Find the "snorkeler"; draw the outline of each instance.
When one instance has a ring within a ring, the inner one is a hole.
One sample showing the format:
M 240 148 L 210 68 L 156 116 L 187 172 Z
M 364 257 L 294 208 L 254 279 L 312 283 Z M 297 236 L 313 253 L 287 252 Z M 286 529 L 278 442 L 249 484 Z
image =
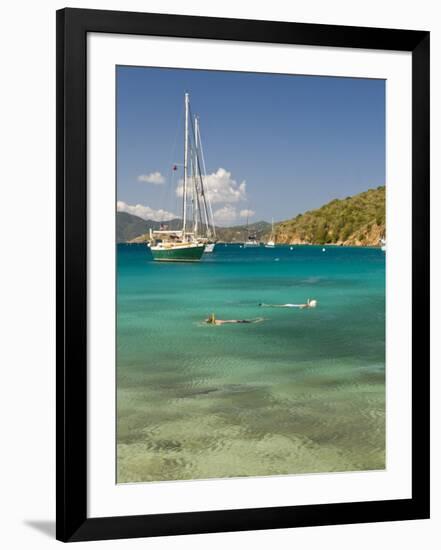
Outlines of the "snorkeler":
M 235 320 L 237 319 L 224 320 L 216 319 L 215 314 L 213 313 L 204 321 L 208 324 L 216 325 L 231 324 L 244 324 L 255 323 L 259 322 L 263 320 L 262 318 Z
M 259 303 L 259 306 L 263 307 L 282 308 L 296 308 L 300 309 L 315 308 L 317 305 L 317 300 L 311 300 L 308 298 L 305 304 L 293 304 L 289 303 L 283 304 L 271 304 Z
M 300 309 L 311 308 L 315 308 L 317 305 L 317 300 L 311 300 L 308 298 L 306 303 L 301 305 L 300 304 Z

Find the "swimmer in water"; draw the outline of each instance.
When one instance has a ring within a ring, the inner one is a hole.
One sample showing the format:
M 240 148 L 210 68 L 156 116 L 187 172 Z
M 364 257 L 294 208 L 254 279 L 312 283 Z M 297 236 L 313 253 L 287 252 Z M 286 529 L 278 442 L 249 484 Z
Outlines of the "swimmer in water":
M 293 304 L 289 303 L 283 304 L 271 304 L 259 303 L 259 306 L 263 307 L 284 308 L 296 308 L 300 309 L 315 308 L 317 305 L 317 300 L 311 300 L 308 298 L 305 304 Z
M 262 318 L 251 319 L 235 320 L 237 319 L 224 320 L 216 319 L 215 314 L 213 313 L 204 321 L 208 324 L 214 325 L 233 324 L 244 324 L 255 323 L 259 322 L 263 320 Z
M 300 307 L 300 309 L 311 308 L 315 308 L 317 305 L 317 300 L 310 300 L 308 297 L 306 304 L 302 304 Z

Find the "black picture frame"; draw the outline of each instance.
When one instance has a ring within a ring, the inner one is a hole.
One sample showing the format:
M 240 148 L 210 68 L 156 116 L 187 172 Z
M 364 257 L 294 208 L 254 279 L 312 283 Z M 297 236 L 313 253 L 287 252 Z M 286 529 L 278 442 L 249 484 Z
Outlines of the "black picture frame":
M 77 9 L 64 9 L 57 12 L 57 314 L 57 417 L 56 432 L 57 473 L 56 538 L 62 541 L 77 541 L 294 527 L 429 518 L 429 154 L 429 33 L 424 31 L 350 27 L 296 23 Z M 87 207 L 86 37 L 89 32 L 176 37 L 351 48 L 406 51 L 412 54 L 412 386 L 412 498 L 401 500 L 275 507 L 248 509 L 97 518 L 87 518 Z

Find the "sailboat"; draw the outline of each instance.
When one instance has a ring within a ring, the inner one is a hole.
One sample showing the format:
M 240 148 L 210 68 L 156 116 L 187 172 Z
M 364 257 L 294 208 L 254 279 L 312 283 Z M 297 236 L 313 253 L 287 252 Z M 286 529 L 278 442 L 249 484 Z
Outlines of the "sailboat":
M 244 248 L 248 248 L 259 247 L 260 245 L 257 239 L 257 237 L 255 233 L 250 233 L 249 228 L 248 217 L 248 213 L 247 215 L 247 240 L 243 243 Z
M 194 262 L 200 260 L 208 244 L 212 244 L 211 240 L 214 226 L 211 206 L 205 191 L 201 168 L 204 163 L 201 159 L 200 133 L 197 116 L 193 123 L 190 119 L 190 100 L 189 95 L 186 91 L 184 98 L 185 112 L 183 182 L 182 205 L 182 228 L 178 230 L 169 230 L 162 225 L 160 230 L 150 231 L 150 238 L 149 245 L 154 260 L 167 262 Z
M 275 247 L 274 232 L 274 221 L 272 218 L 272 229 L 271 233 L 270 238 L 266 244 L 265 247 L 268 248 L 273 248 Z

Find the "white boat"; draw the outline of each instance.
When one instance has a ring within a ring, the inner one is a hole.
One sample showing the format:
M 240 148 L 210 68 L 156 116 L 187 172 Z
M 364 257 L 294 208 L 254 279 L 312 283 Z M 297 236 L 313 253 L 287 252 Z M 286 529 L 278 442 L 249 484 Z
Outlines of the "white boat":
M 275 247 L 274 232 L 274 221 L 272 218 L 272 229 L 271 233 L 270 238 L 265 245 L 266 248 L 273 248 Z
M 217 243 L 212 242 L 205 245 L 205 248 L 204 253 L 212 253 L 214 251 L 215 245 Z
M 386 252 L 386 241 L 384 237 L 380 239 L 381 249 L 384 252 Z

